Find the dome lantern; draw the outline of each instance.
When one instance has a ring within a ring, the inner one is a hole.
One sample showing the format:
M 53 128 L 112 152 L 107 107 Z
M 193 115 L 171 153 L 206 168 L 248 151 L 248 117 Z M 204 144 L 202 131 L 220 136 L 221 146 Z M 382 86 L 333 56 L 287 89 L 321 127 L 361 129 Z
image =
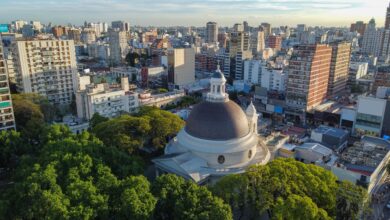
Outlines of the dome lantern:
M 213 102 L 225 102 L 229 101 L 228 94 L 225 93 L 225 86 L 226 80 L 223 74 L 220 69 L 220 67 L 218 64 L 217 69 L 213 74 L 210 80 L 210 91 L 207 95 L 206 101 Z

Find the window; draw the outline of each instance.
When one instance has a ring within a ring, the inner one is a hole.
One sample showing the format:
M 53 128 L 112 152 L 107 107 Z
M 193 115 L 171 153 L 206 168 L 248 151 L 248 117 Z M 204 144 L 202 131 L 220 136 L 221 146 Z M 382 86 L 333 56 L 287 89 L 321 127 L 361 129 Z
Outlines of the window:
M 252 155 L 252 150 L 249 150 L 248 154 L 248 158 L 251 159 Z
M 223 155 L 219 155 L 218 158 L 218 162 L 219 164 L 223 164 L 225 161 L 225 157 Z

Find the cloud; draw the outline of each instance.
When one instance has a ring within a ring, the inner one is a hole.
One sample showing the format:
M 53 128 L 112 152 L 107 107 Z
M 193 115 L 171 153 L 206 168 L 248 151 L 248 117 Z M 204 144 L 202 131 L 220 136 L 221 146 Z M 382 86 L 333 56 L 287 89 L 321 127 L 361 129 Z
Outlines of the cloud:
M 372 7 L 372 2 L 365 0 L 60 0 L 2 0 L 2 5 L 0 8 L 1 19 L 15 19 L 19 17 L 30 19 L 42 19 L 43 21 L 76 22 L 80 23 L 85 20 L 113 20 L 122 18 L 132 20 L 142 24 L 152 23 L 157 24 L 168 21 L 172 22 L 185 22 L 192 21 L 192 24 L 197 24 L 203 22 L 205 18 L 242 19 L 253 17 L 264 17 L 268 19 L 276 19 L 287 18 L 287 22 L 289 16 L 300 16 L 304 23 L 308 15 L 318 16 L 318 20 L 328 13 L 335 13 L 339 11 L 342 15 L 347 9 L 351 17 L 361 15 L 358 11 L 361 12 L 365 8 Z M 383 10 L 383 6 L 388 4 L 388 0 L 374 0 L 377 5 L 375 9 L 378 12 L 369 16 L 375 16 L 378 14 L 384 14 Z

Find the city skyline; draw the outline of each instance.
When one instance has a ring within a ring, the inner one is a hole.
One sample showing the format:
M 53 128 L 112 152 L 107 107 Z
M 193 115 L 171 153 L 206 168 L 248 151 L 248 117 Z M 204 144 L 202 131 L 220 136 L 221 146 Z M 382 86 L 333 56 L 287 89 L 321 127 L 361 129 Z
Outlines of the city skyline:
M 348 0 L 209 0 L 203 1 L 199 0 L 183 2 L 179 0 L 169 0 L 162 2 L 158 2 L 151 0 L 133 0 L 129 1 L 121 0 L 74 0 L 64 1 L 42 0 L 20 0 L 16 1 L 4 0 L 0 12 L 2 19 L 0 23 L 6 23 L 16 19 L 29 20 L 38 20 L 44 23 L 65 24 L 70 23 L 79 25 L 86 21 L 95 22 L 100 21 L 127 20 L 133 25 L 151 26 L 166 26 L 185 25 L 204 26 L 206 22 L 211 20 L 218 22 L 220 26 L 230 26 L 237 22 L 248 21 L 250 25 L 256 26 L 262 22 L 268 22 L 274 25 L 286 25 L 293 26 L 299 23 L 305 23 L 309 25 L 334 26 L 348 26 L 359 19 L 367 23 L 373 17 L 380 28 L 384 25 L 384 16 L 386 8 L 389 4 L 388 0 L 358 0 L 354 1 Z

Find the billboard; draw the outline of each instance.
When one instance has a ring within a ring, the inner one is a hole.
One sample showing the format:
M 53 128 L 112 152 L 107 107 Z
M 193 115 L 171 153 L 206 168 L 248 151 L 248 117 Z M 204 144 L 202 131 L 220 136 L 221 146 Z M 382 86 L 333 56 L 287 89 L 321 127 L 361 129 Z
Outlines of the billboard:
M 0 24 L 0 33 L 7 32 L 9 32 L 8 25 L 9 24 Z

